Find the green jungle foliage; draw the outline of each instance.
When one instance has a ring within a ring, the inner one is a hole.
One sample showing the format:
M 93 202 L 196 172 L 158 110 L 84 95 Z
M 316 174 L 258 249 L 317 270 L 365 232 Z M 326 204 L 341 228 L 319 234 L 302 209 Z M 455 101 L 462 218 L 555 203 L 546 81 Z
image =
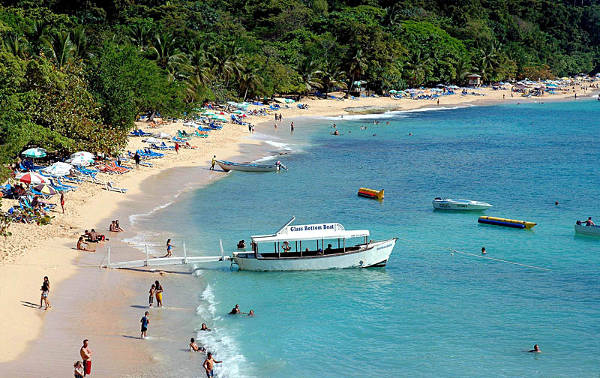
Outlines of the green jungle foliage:
M 27 146 L 42 146 L 59 154 L 81 149 L 112 154 L 123 145 L 137 115 L 147 112 L 159 112 L 164 116 L 178 116 L 207 100 L 242 100 L 284 94 L 304 95 L 318 92 L 325 94 L 335 89 L 353 92 L 359 82 L 378 93 L 393 89 L 442 83 L 463 83 L 467 73 L 478 73 L 488 82 L 528 77 L 534 79 L 597 72 L 600 68 L 600 0 L 204 0 L 131 0 L 119 1 L 79 0 L 24 0 L 2 2 L 0 9 L 0 163 L 6 166 Z

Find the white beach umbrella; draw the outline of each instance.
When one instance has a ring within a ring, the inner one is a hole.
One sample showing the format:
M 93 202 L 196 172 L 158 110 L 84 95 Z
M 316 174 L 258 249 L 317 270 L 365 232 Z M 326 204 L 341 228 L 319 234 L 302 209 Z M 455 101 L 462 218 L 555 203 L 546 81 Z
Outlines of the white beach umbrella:
M 81 156 L 77 156 L 69 160 L 70 164 L 76 166 L 87 166 L 94 163 L 94 160 L 92 159 L 84 158 L 86 157 L 79 155 Z
M 158 137 L 162 139 L 171 139 L 171 136 L 168 134 L 164 132 L 161 132 Z
M 153 137 L 151 137 L 144 139 L 143 142 L 148 143 L 161 143 L 161 140 L 158 139 Z
M 57 162 L 44 169 L 43 170 L 44 173 L 55 176 L 64 176 L 70 173 L 70 172 L 73 168 L 74 167 L 70 164 L 62 162 Z
M 74 158 L 80 156 L 81 156 L 87 159 L 92 160 L 95 158 L 94 154 L 91 153 L 86 151 L 81 151 L 74 153 L 69 157 Z

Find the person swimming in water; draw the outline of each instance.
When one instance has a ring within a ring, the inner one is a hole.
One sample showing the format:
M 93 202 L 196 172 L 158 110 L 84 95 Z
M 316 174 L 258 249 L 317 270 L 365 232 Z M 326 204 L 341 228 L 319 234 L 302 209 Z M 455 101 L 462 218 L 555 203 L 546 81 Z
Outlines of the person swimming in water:
M 203 347 L 201 347 L 197 345 L 194 338 L 191 338 L 190 341 L 189 348 L 190 346 L 190 351 L 203 352 L 204 352 L 207 350 Z
M 234 308 L 231 310 L 229 314 L 234 315 L 240 314 L 241 312 L 238 304 L 236 304 Z
M 541 353 L 541 349 L 539 348 L 538 344 L 535 344 L 532 350 L 530 350 L 527 352 L 534 353 Z

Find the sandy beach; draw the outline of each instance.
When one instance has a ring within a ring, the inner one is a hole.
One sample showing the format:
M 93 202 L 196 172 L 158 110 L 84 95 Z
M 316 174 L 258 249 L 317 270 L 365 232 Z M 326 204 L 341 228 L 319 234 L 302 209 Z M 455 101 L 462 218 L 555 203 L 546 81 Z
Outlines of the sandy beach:
M 166 276 L 142 271 L 112 271 L 98 268 L 105 258 L 107 245 L 114 248 L 113 258 L 123 260 L 139 257 L 140 252 L 122 242 L 123 235 L 110 235 L 111 240 L 98 245 L 95 254 L 77 251 L 74 247 L 78 236 L 86 229 L 95 228 L 98 232 L 108 234 L 109 220 L 118 219 L 127 228 L 127 216 L 152 209 L 154 199 L 172 195 L 182 187 L 178 181 L 183 175 L 191 189 L 224 176 L 223 172 L 212 172 L 207 169 L 213 154 L 222 159 L 230 159 L 241 155 L 246 157 L 253 148 L 258 149 L 261 141 L 251 138 L 245 126 L 227 124 L 221 131 L 212 132 L 207 139 L 194 138 L 190 143 L 199 148 L 168 152 L 164 159 L 153 160 L 153 168 L 140 167 L 122 175 L 111 175 L 110 180 L 118 187 L 127 188 L 127 194 L 105 191 L 99 185 L 84 183 L 76 191 L 66 194 L 65 214 L 54 212 L 52 224 L 44 226 L 14 224 L 9 228 L 13 235 L 0 241 L 0 299 L 4 305 L 0 317 L 3 324 L 9 324 L 0 335 L 0 361 L 9 372 L 19 372 L 34 356 L 46 362 L 27 371 L 33 375 L 61 376 L 71 372 L 82 338 L 93 340 L 92 350 L 110 365 L 94 367 L 100 376 L 133 375 L 151 375 L 152 367 L 157 358 L 146 346 L 139 346 L 138 336 L 124 320 L 143 314 L 142 303 L 132 305 L 132 298 L 147 288 L 147 282 L 156 279 L 164 280 L 170 287 L 177 286 L 177 278 L 187 274 L 187 270 L 174 269 Z M 280 110 L 287 128 L 289 118 L 331 116 L 442 106 L 446 107 L 490 104 L 504 101 L 519 102 L 566 100 L 593 95 L 576 86 L 575 91 L 535 98 L 511 97 L 511 91 L 486 88 L 476 90 L 481 96 L 441 96 L 439 106 L 435 100 L 392 99 L 387 97 L 334 100 L 302 99 L 301 103 L 309 105 L 308 109 L 300 109 L 294 104 Z M 38 310 L 42 277 L 50 276 L 52 308 L 48 311 Z M 174 134 L 185 126 L 180 121 L 150 130 L 145 123 L 137 123 L 144 130 Z M 248 120 L 257 126 L 257 130 L 273 127 L 272 115 L 264 117 L 252 117 Z M 131 137 L 126 150 L 133 151 L 142 145 L 141 138 Z M 189 308 L 190 303 L 175 303 L 174 308 Z M 12 200 L 2 200 L 4 209 L 14 204 Z M 155 320 L 158 329 L 162 320 Z

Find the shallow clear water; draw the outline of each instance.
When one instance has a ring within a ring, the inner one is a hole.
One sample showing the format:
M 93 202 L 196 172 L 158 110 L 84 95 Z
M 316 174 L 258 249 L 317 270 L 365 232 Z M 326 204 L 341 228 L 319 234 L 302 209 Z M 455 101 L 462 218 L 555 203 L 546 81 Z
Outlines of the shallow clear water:
M 193 192 L 160 212 L 160 229 L 186 241 L 189 249 L 215 255 L 222 238 L 227 252 L 234 250 L 236 241 L 276 230 L 294 214 L 298 223 L 339 222 L 350 228 L 370 228 L 373 239 L 400 237 L 386 268 L 294 273 L 232 272 L 226 264 L 199 270 L 189 285 L 199 285 L 197 323 L 206 322 L 216 330 L 197 337 L 226 362 L 216 370 L 222 376 L 256 375 L 282 377 L 297 376 L 597 376 L 600 363 L 600 280 L 600 239 L 574 235 L 573 222 L 591 215 L 600 219 L 600 181 L 598 170 L 600 155 L 599 104 L 595 101 L 578 102 L 510 105 L 396 113 L 374 125 L 370 119 L 296 121 L 296 133 L 288 138 L 286 128 L 278 130 L 298 152 L 281 158 L 290 171 L 278 174 L 246 174 L 235 172 L 206 188 Z M 432 211 L 431 200 L 437 196 L 483 200 L 495 206 L 484 214 L 538 222 L 532 231 L 477 224 L 478 213 L 453 213 Z M 360 186 L 385 189 L 386 199 L 380 203 L 355 196 Z M 237 302 L 244 312 L 254 308 L 256 318 L 225 316 Z M 489 257 L 551 269 L 547 271 L 478 257 L 482 246 L 486 247 Z M 524 353 L 536 343 L 544 350 L 540 355 Z M 336 122 L 342 135 L 331 136 L 331 122 Z M 477 255 L 450 253 L 451 248 Z

